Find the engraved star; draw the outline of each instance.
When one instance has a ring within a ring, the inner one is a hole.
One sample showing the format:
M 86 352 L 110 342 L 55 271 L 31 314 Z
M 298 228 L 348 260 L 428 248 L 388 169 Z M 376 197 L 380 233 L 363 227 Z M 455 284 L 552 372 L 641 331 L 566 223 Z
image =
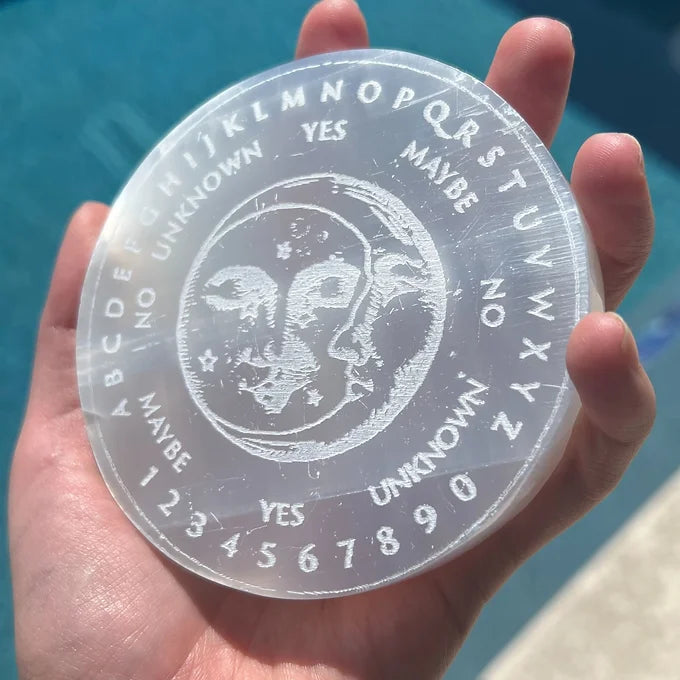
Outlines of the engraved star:
M 202 372 L 214 372 L 214 366 L 216 362 L 218 357 L 215 356 L 209 347 L 203 354 L 198 357 L 201 364 L 201 368 Z
M 307 403 L 315 407 L 319 406 L 319 402 L 324 398 L 317 389 L 312 389 L 307 391 Z
M 284 242 L 276 245 L 277 253 L 276 257 L 285 260 L 289 258 L 292 250 L 291 245 L 289 241 Z

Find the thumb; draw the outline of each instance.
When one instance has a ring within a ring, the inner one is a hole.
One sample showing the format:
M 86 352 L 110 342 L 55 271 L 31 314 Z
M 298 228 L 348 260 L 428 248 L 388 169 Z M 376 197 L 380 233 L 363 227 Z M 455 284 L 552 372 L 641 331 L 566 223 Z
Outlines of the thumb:
M 79 400 L 75 367 L 75 333 L 81 289 L 91 254 L 109 210 L 106 205 L 89 201 L 76 210 L 69 223 L 57 259 L 39 329 L 33 374 L 26 420 L 48 420 L 78 408 Z

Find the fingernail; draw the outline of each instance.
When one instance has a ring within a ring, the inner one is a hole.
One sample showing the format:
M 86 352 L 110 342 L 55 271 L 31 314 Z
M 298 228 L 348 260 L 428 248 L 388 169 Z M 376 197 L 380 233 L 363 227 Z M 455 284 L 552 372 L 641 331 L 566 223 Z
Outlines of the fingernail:
M 616 320 L 621 326 L 623 330 L 623 333 L 620 344 L 621 350 L 624 354 L 631 354 L 637 359 L 637 348 L 635 340 L 631 330 L 623 318 L 615 312 L 607 312 L 607 315 Z
M 570 26 L 563 21 L 559 20 L 558 19 L 559 22 L 564 28 L 569 37 L 570 41 L 573 43 L 573 35 Z
M 618 133 L 618 137 L 629 139 L 636 148 L 637 157 L 639 166 L 642 169 L 644 169 L 644 156 L 642 148 L 640 143 L 637 138 L 632 135 L 628 133 Z
M 561 19 L 552 16 L 546 15 L 538 15 L 531 18 L 532 21 L 541 20 L 542 24 L 541 28 L 545 28 L 547 23 L 552 25 L 556 24 L 562 27 L 568 36 L 570 41 L 573 42 L 573 37 L 572 32 L 568 24 L 567 24 Z

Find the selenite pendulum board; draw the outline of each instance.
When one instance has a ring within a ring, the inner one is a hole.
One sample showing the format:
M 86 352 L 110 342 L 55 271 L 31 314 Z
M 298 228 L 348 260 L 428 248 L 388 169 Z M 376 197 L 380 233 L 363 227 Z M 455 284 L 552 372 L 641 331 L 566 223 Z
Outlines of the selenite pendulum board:
M 157 548 L 184 567 L 219 583 L 260 594 L 291 598 L 330 597 L 372 588 L 410 576 L 466 549 L 511 516 L 536 492 L 561 456 L 578 403 L 565 369 L 565 347 L 572 328 L 587 312 L 600 307 L 597 267 L 583 220 L 564 177 L 537 136 L 505 101 L 473 77 L 422 56 L 386 50 L 363 50 L 323 55 L 278 67 L 225 90 L 193 112 L 150 152 L 116 199 L 94 253 L 83 289 L 78 330 L 78 377 L 91 445 L 105 481 L 127 516 Z

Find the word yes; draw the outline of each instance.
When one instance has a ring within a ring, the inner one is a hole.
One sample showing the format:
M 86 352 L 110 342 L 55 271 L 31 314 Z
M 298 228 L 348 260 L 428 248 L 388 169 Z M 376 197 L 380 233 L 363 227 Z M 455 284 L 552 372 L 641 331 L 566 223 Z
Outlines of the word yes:
M 295 527 L 299 526 L 304 522 L 303 503 L 297 503 L 293 504 L 276 502 L 269 502 L 264 499 L 259 500 L 262 512 L 262 519 L 264 523 L 269 523 L 273 519 L 274 523 L 280 526 L 288 526 Z
M 339 141 L 345 138 L 347 133 L 345 127 L 348 122 L 345 118 L 337 121 L 325 120 L 303 123 L 301 125 L 306 137 L 306 141 L 310 143 L 317 141 Z

